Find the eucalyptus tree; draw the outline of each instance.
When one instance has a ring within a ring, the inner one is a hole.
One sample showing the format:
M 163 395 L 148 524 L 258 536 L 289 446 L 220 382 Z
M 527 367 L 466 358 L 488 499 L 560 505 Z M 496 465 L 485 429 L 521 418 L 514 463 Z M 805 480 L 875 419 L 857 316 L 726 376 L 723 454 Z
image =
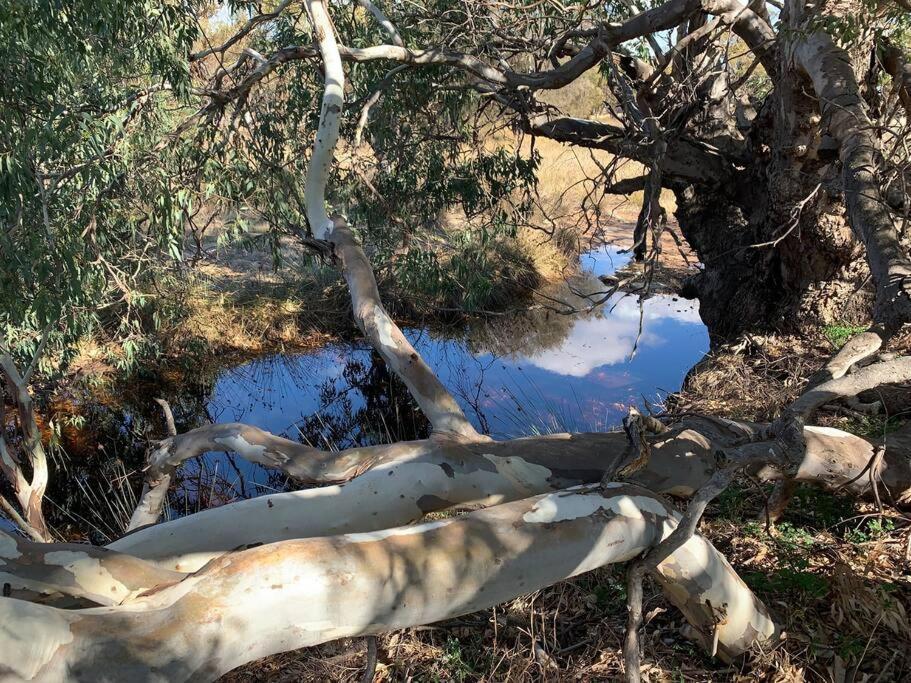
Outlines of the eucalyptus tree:
M 906 429 L 879 441 L 806 424 L 821 406 L 911 376 L 911 359 L 878 357 L 879 346 L 907 321 L 907 258 L 895 216 L 905 205 L 901 145 L 881 155 L 880 142 L 895 140 L 906 114 L 890 106 L 877 72 L 892 70 L 897 104 L 907 101 L 898 10 L 887 4 L 786 2 L 775 22 L 763 2 L 672 0 L 648 8 L 530 3 L 392 2 L 384 11 L 368 0 L 352 4 L 286 1 L 250 16 L 225 42 L 185 55 L 197 77 L 173 136 L 168 158 L 181 179 L 195 178 L 194 192 L 254 206 L 276 229 L 295 235 L 341 269 L 349 287 L 354 320 L 390 370 L 401 379 L 433 431 L 427 440 L 326 452 L 237 423 L 208 425 L 161 440 L 150 453 L 144 488 L 127 535 L 103 548 L 0 536 L 0 674 L 9 679 L 209 679 L 255 658 L 344 636 L 367 635 L 466 613 L 611 562 L 629 562 L 630 619 L 624 652 L 629 680 L 638 680 L 642 574 L 651 571 L 711 654 L 729 659 L 778 637 L 775 618 L 696 528 L 707 503 L 745 469 L 761 481 L 805 482 L 864 495 L 886 491 L 897 504 L 911 500 L 911 452 Z M 681 229 L 706 264 L 698 283 L 706 320 L 729 332 L 718 311 L 720 299 L 738 305 L 741 326 L 773 323 L 766 296 L 805 311 L 817 294 L 854 276 L 873 279 L 873 328 L 834 356 L 798 399 L 769 425 L 693 416 L 672 423 L 631 413 L 624 433 L 552 435 L 498 442 L 479 434 L 385 309 L 362 238 L 400 242 L 408 219 L 433 216 L 448 200 L 494 217 L 489 225 L 515 224 L 527 207 L 505 201 L 524 187 L 536 160 L 479 149 L 467 157 L 449 138 L 441 129 L 481 132 L 507 116 L 525 133 L 603 149 L 643 162 L 647 173 L 630 183 L 604 177 L 605 191 L 645 190 L 637 237 L 645 240 L 644 258 L 657 242 L 648 232 L 662 229 L 660 188 L 675 192 Z M 221 448 L 321 487 L 244 501 L 158 524 L 169 483 L 181 461 Z M 559 88 L 597 66 L 605 70 L 617 123 L 561 117 L 536 99 L 541 90 Z M 409 526 L 429 512 L 481 507 L 465 516 Z M 839 263 L 830 239 L 855 256 L 862 247 L 866 263 Z M 683 516 L 661 499 L 662 493 L 692 499 Z M 738 71 L 730 49 L 747 50 L 749 64 Z M 413 191 L 413 162 L 425 175 L 419 193 Z M 370 146 L 365 167 L 355 137 Z M 352 102 L 364 108 L 344 121 Z M 744 87 L 765 84 L 752 98 Z
M 177 254 L 183 237 L 181 214 L 186 208 L 186 192 L 174 186 L 166 167 L 149 163 L 170 120 L 162 94 L 183 102 L 192 86 L 186 56 L 197 35 L 195 15 L 188 4 L 143 2 L 26 2 L 11 0 L 0 7 L 0 57 L 5 65 L 0 76 L 0 372 L 0 392 L 16 405 L 23 438 L 20 449 L 0 432 L 0 464 L 32 532 L 47 536 L 40 503 L 48 478 L 46 459 L 26 388 L 49 350 L 65 360 L 77 339 L 89 333 L 107 334 L 122 341 L 127 358 L 136 352 L 146 339 L 155 284 L 146 265 L 167 253 Z M 19 514 L 6 504 L 7 514 Z

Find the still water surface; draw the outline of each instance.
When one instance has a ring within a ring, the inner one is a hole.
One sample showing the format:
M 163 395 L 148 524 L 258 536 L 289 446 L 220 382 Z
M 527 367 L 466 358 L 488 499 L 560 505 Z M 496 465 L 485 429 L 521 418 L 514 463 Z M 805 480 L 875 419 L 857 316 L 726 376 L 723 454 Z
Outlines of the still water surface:
M 558 431 L 592 431 L 617 427 L 629 404 L 660 403 L 667 393 L 678 390 L 686 373 L 709 348 L 708 335 L 698 316 L 698 303 L 660 294 L 640 303 L 635 297 L 618 295 L 593 310 L 567 315 L 541 308 L 498 317 L 457 329 L 407 328 L 406 335 L 455 396 L 476 428 L 497 438 Z M 340 448 L 427 435 L 427 425 L 413 409 L 402 385 L 388 374 L 376 355 L 366 345 L 336 343 L 311 353 L 265 356 L 221 372 L 206 402 L 206 415 L 215 422 L 240 421 L 324 448 Z M 282 477 L 222 454 L 212 453 L 187 467 L 187 478 L 204 488 L 212 477 L 220 479 L 220 500 L 261 494 L 288 486 Z M 577 293 L 603 290 L 597 276 L 611 274 L 627 261 L 615 248 L 605 247 L 582 256 L 582 273 L 554 292 L 554 296 L 584 307 Z M 172 513 L 182 514 L 180 496 L 178 490 Z M 187 500 L 199 491 L 183 493 Z

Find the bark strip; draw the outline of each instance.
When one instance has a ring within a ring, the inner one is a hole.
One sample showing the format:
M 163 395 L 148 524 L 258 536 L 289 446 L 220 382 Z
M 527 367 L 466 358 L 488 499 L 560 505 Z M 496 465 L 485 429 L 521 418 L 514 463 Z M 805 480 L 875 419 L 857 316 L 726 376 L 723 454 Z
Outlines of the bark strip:
M 876 285 L 877 296 L 873 319 L 892 332 L 911 320 L 911 262 L 901 245 L 892 217 L 879 187 L 879 151 L 874 126 L 870 118 L 847 53 L 833 42 L 830 36 L 822 31 L 816 31 L 795 42 L 793 53 L 795 62 L 808 74 L 819 99 L 821 112 L 828 125 L 829 132 L 838 141 L 846 203 L 851 227 L 866 248 L 867 260 Z
M 36 543 L 0 532 L 0 583 L 12 598 L 32 599 L 36 596 L 51 596 L 58 595 L 86 600 L 101 605 L 117 605 L 152 587 L 176 582 L 185 578 L 184 574 L 167 570 L 132 556 L 86 544 L 64 543 Z

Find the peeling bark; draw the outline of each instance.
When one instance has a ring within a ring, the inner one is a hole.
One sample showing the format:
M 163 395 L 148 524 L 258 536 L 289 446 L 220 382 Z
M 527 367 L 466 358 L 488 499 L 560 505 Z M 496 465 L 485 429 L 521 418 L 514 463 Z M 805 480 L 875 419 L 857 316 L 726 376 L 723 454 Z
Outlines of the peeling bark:
M 890 330 L 895 330 L 911 320 L 911 262 L 901 244 L 887 204 L 882 197 L 878 180 L 879 148 L 865 102 L 862 97 L 848 55 L 824 32 L 816 31 L 794 43 L 793 50 L 794 61 L 809 75 L 819 100 L 820 109 L 830 134 L 838 141 L 848 216 L 852 228 L 865 247 L 870 270 L 875 280 L 877 291 L 874 319 Z
M 63 543 L 35 543 L 0 532 L 0 583 L 11 598 L 31 599 L 35 596 L 52 596 L 57 595 L 85 600 L 99 605 L 116 605 L 133 598 L 153 587 L 176 582 L 184 578 L 184 574 L 167 570 L 132 556 L 85 544 Z
M 416 521 L 426 513 L 495 504 L 582 483 L 597 483 L 607 473 L 609 478 L 639 456 L 622 432 L 599 434 L 566 434 L 498 442 L 474 442 L 435 439 L 358 449 L 339 454 L 346 461 L 372 462 L 371 468 L 349 482 L 339 485 L 279 494 L 241 501 L 133 532 L 108 545 L 110 549 L 147 559 L 170 570 L 194 571 L 213 558 L 243 546 L 325 534 L 375 530 Z M 758 442 L 769 426 L 705 417 L 688 417 L 665 432 L 647 436 L 649 455 L 644 465 L 627 476 L 627 480 L 657 492 L 687 498 L 707 483 L 718 467 L 716 454 L 740 444 Z M 793 466 L 795 480 L 856 495 L 869 495 L 870 481 L 860 475 L 882 442 L 858 437 L 836 429 L 808 426 L 802 434 L 807 449 Z M 902 434 L 888 434 L 881 479 L 896 501 L 911 500 L 911 444 Z M 760 479 L 776 482 L 784 477 L 780 469 L 769 467 L 752 472 Z
M 242 664 L 271 654 L 349 636 L 372 634 L 440 620 L 479 610 L 606 564 L 627 561 L 661 541 L 676 525 L 679 515 L 647 490 L 617 483 L 604 491 L 565 491 L 485 509 L 460 518 L 374 532 L 291 541 L 258 547 L 217 559 L 192 576 L 121 606 L 67 611 L 14 599 L 0 600 L 0 641 L 11 645 L 0 649 L 0 671 L 8 678 L 55 681 L 70 678 L 143 681 L 210 680 Z M 709 542 L 696 535 L 655 570 L 671 601 L 678 605 L 699 633 L 716 636 L 720 653 L 727 658 L 775 637 L 777 630 L 764 607 Z

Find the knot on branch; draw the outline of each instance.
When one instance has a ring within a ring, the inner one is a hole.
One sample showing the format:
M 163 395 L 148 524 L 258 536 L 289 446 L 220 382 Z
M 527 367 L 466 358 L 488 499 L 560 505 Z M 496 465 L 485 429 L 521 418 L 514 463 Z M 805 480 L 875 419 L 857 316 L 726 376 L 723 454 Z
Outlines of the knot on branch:
M 616 473 L 616 478 L 625 478 L 642 469 L 648 464 L 651 453 L 650 445 L 646 437 L 650 434 L 660 434 L 667 431 L 667 427 L 656 418 L 649 415 L 643 415 L 636 408 L 631 406 L 627 415 L 623 420 L 623 428 L 632 447 L 636 454 L 632 461 L 620 468 Z M 611 472 L 606 472 L 603 484 L 614 478 Z

